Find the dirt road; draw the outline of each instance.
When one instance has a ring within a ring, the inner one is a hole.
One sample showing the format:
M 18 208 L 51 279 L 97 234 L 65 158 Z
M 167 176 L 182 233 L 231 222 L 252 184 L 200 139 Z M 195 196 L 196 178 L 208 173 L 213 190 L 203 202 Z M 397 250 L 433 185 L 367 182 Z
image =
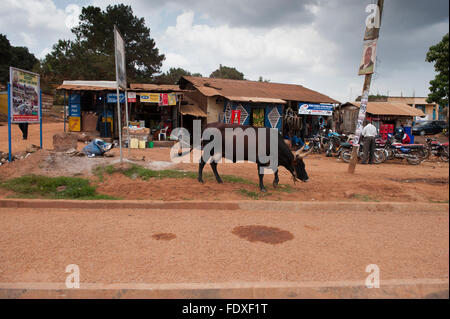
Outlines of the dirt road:
M 79 265 L 81 283 L 111 284 L 158 283 L 303 282 L 315 281 L 323 282 L 366 281 L 366 265 L 375 264 L 379 267 L 381 280 L 397 280 L 448 279 L 449 267 L 449 211 L 435 212 L 337 212 L 327 210 L 312 212 L 296 212 L 197 210 L 141 210 L 15 209 L 1 208 L 0 213 L 0 283 L 64 283 L 67 275 L 65 271 L 67 264 Z

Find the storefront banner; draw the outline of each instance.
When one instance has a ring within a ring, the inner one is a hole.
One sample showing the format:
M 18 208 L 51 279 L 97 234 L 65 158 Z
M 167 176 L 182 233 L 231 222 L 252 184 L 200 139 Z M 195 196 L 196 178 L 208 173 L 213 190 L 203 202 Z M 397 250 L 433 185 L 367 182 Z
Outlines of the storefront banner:
M 80 101 L 81 99 L 80 94 L 70 94 L 69 97 L 69 117 L 81 117 L 81 106 Z
M 107 96 L 107 103 L 117 103 L 117 94 L 115 93 L 108 93 Z M 119 94 L 120 98 L 120 103 L 125 103 L 125 94 L 123 93 L 121 93 Z
M 300 102 L 299 105 L 299 114 L 306 115 L 330 116 L 332 116 L 333 110 L 333 105 L 331 104 L 318 104 L 304 103 Z
M 169 93 L 168 96 L 168 104 L 172 106 L 172 105 L 176 105 L 177 101 L 176 94 L 174 93 Z
M 166 93 L 162 94 L 161 93 L 160 101 L 159 105 L 161 106 L 165 106 L 169 105 L 168 98 L 168 94 Z
M 128 92 L 127 96 L 128 100 L 128 102 L 136 103 L 135 102 L 137 101 L 136 92 Z
M 10 74 L 11 92 L 10 96 L 11 114 L 11 123 L 40 123 L 40 107 L 41 103 L 40 98 L 40 77 L 38 74 L 10 67 Z
M 241 115 L 241 111 L 239 110 L 232 110 L 231 115 L 231 123 L 234 124 L 240 124 Z
M 139 93 L 140 97 L 140 102 L 149 103 L 159 103 L 160 101 L 160 94 L 158 93 Z

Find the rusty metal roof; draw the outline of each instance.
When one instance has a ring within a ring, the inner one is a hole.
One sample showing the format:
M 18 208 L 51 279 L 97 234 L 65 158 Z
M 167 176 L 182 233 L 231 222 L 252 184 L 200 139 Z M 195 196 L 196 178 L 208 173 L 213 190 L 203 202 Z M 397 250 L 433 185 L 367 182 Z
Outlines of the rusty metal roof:
M 207 114 L 203 111 L 201 110 L 199 106 L 190 104 L 186 105 L 181 105 L 180 108 L 180 113 L 184 115 L 190 115 L 198 117 L 207 117 Z
M 382 102 L 368 102 L 367 107 L 367 112 L 371 114 L 378 115 L 389 115 L 406 116 L 410 116 L 414 117 L 417 116 L 422 117 L 426 115 L 420 110 L 410 106 L 404 103 Z M 343 104 L 346 105 L 351 104 L 359 108 L 360 106 L 360 102 L 350 102 Z
M 320 93 L 299 85 L 265 82 L 242 80 L 235 80 L 198 77 L 184 76 L 179 81 L 180 87 L 189 82 L 205 96 L 244 97 L 265 98 L 307 102 L 318 103 L 340 103 L 340 102 Z
M 182 91 L 178 85 L 158 84 L 151 84 L 135 83 L 131 83 L 130 86 L 130 90 L 137 91 L 155 91 L 160 92 L 165 91 L 163 92 L 170 91 L 180 92 Z
M 250 97 L 240 96 L 224 96 L 231 101 L 244 102 L 263 103 L 269 103 L 284 104 L 288 103 L 285 100 L 273 98 Z
M 57 87 L 56 89 L 59 90 L 75 90 L 96 91 L 111 90 L 115 90 L 117 86 L 116 81 L 91 81 L 77 80 L 75 81 L 63 81 L 63 84 Z

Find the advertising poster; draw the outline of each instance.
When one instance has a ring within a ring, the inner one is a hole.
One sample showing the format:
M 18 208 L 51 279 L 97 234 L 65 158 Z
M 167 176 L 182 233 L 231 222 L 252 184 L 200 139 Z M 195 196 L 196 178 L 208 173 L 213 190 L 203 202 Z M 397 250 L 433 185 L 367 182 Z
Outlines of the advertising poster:
M 300 102 L 299 105 L 299 114 L 304 115 L 309 115 L 328 116 L 332 116 L 333 110 L 333 105 L 331 104 L 318 104 L 304 103 Z
M 128 102 L 133 103 L 137 101 L 136 92 L 128 92 Z
M 139 93 L 140 97 L 140 102 L 149 103 L 159 103 L 160 101 L 160 94 L 158 93 Z
M 358 116 L 358 120 L 355 132 L 355 136 L 353 141 L 354 145 L 358 145 L 360 140 L 360 136 L 362 132 L 364 126 L 364 122 L 366 115 L 367 107 L 369 92 L 365 91 L 362 97 L 360 105 L 360 108 Z
M 118 86 L 124 90 L 126 90 L 127 86 L 126 72 L 125 51 L 125 44 L 123 39 L 119 31 L 115 25 L 114 27 L 115 50 L 116 73 L 116 79 Z
M 107 96 L 107 103 L 117 103 L 117 94 L 115 93 L 108 93 Z M 125 103 L 125 95 L 124 93 L 120 93 L 119 95 L 120 99 L 119 103 Z
M 358 73 L 358 75 L 363 75 L 370 74 L 374 73 L 375 67 L 376 56 L 376 52 L 377 40 L 372 40 L 374 41 L 369 41 L 364 43 L 363 51 L 363 55 L 361 61 Z
M 231 123 L 234 124 L 240 124 L 241 115 L 241 111 L 239 110 L 232 110 L 231 115 Z
M 11 107 L 11 123 L 40 123 L 40 78 L 38 74 L 10 67 L 11 99 L 10 103 Z

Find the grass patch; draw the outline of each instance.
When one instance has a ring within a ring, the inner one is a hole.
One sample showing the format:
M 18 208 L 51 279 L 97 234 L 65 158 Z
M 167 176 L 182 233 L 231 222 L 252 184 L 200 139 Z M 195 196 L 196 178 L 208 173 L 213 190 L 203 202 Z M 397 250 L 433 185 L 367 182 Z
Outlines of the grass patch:
M 379 202 L 379 200 L 373 198 L 366 194 L 354 194 L 353 197 L 354 198 L 364 202 Z
M 101 181 L 103 181 L 105 173 L 110 175 L 116 172 L 124 175 L 128 177 L 133 179 L 140 178 L 144 180 L 148 180 L 151 178 L 157 178 L 161 179 L 168 178 L 178 178 L 176 179 L 184 178 L 197 179 L 199 173 L 194 172 L 175 170 L 154 170 L 143 167 L 139 165 L 134 164 L 126 168 L 115 167 L 111 165 L 103 166 L 99 166 L 93 169 L 93 174 Z M 236 183 L 250 185 L 256 185 L 257 183 L 247 179 L 232 175 L 221 175 L 222 181 L 229 183 Z M 215 180 L 214 174 L 209 172 L 203 174 L 204 180 Z
M 277 188 L 275 190 L 282 192 L 288 193 L 292 193 L 295 192 L 295 189 L 291 186 L 287 184 L 279 184 Z
M 444 201 L 434 200 L 429 200 L 430 203 L 444 203 L 448 204 L 449 202 L 449 200 Z
M 52 177 L 33 175 L 28 175 L 9 180 L 2 183 L 0 183 L 0 187 L 7 189 L 16 193 L 13 197 L 20 198 L 36 198 L 59 199 L 75 199 L 84 200 L 107 199 L 120 199 L 108 195 L 98 194 L 95 187 L 90 185 L 89 180 L 77 177 Z
M 241 195 L 257 200 L 261 198 L 266 197 L 272 195 L 269 193 L 265 193 L 249 191 L 245 189 L 240 189 L 236 191 Z

